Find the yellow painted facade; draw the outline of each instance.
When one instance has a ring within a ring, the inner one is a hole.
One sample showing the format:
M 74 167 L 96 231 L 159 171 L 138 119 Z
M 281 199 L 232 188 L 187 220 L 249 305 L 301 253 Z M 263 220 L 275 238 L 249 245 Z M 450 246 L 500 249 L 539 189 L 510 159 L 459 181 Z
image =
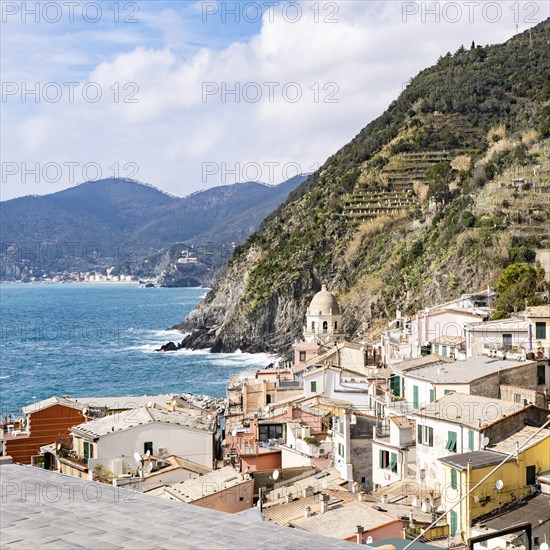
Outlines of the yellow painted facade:
M 447 518 L 450 528 L 450 535 L 460 538 L 465 542 L 471 535 L 471 526 L 473 521 L 530 494 L 531 490 L 530 486 L 537 474 L 550 470 L 550 435 L 548 437 L 519 453 L 518 458 L 504 464 L 486 480 L 483 484 L 451 511 L 453 506 L 495 468 L 495 465 L 461 471 L 442 463 L 440 484 L 442 484 L 442 505 L 448 511 Z M 497 480 L 502 480 L 502 490 L 497 490 Z

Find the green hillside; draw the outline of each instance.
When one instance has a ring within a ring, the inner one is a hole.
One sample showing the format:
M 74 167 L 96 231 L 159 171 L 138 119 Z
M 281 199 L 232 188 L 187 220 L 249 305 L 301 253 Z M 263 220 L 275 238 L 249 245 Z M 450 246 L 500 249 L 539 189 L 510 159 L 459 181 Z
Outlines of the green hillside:
M 501 45 L 463 49 L 441 57 L 436 65 L 421 72 L 379 119 L 374 120 L 298 188 L 235 253 L 225 274 L 196 310 L 180 326 L 193 332 L 186 345 L 224 350 L 245 349 L 287 351 L 289 343 L 299 336 L 307 303 L 325 280 L 343 303 L 345 327 L 350 336 L 367 337 L 374 335 L 397 308 L 409 312 L 465 292 L 496 284 L 501 270 L 516 262 L 533 262 L 536 249 L 550 246 L 548 230 L 550 107 L 550 57 L 548 53 L 550 25 L 547 21 Z

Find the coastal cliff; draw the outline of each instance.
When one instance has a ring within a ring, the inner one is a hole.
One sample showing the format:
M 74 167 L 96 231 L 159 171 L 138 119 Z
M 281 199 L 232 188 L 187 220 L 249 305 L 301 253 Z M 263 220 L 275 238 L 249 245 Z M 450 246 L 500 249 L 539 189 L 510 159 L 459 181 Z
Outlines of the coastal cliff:
M 515 262 L 533 262 L 536 250 L 549 245 L 548 189 L 550 121 L 550 60 L 547 55 L 550 25 L 546 20 L 528 34 L 521 34 L 501 45 L 465 48 L 441 57 L 436 65 L 421 72 L 379 118 L 373 121 L 302 184 L 289 197 L 244 244 L 236 248 L 229 265 L 202 302 L 176 328 L 188 333 L 183 346 L 222 352 L 237 350 L 288 352 L 293 339 L 300 336 L 307 304 L 324 282 L 336 293 L 343 310 L 344 328 L 349 337 L 368 338 L 377 334 L 397 309 L 409 313 L 460 294 L 494 285 L 503 269 Z

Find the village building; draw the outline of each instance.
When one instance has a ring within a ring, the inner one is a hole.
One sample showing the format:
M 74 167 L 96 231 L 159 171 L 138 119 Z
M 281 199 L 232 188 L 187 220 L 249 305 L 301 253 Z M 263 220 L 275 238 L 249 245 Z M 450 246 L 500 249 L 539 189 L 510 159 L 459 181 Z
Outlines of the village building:
M 60 447 L 57 457 L 60 472 L 78 477 L 86 477 L 110 480 L 122 476 L 137 476 L 143 472 L 144 461 L 150 457 L 163 461 L 164 457 L 175 455 L 209 468 L 216 467 L 218 440 L 217 423 L 214 418 L 208 419 L 179 412 L 173 412 L 153 407 L 139 407 L 139 408 L 71 427 L 72 445 L 70 450 Z
M 528 307 L 525 315 L 529 323 L 530 329 L 529 344 L 529 351 L 534 351 L 536 358 L 550 358 L 550 304 Z
M 472 534 L 472 523 L 479 518 L 490 516 L 492 512 L 503 511 L 510 505 L 536 493 L 537 474 L 550 470 L 550 429 L 526 426 L 514 434 L 491 446 L 491 450 L 479 450 L 454 454 L 438 459 L 441 465 L 440 472 L 440 483 L 446 489 L 442 493 L 442 506 L 447 510 L 451 536 L 459 542 L 465 542 Z M 469 491 L 475 488 L 471 495 L 466 496 Z M 495 466 L 503 464 L 494 472 Z
M 416 425 L 416 468 L 417 480 L 435 489 L 440 477 L 440 463 L 439 458 L 488 449 L 511 434 L 520 431 L 527 423 L 541 426 L 546 418 L 546 411 L 531 405 L 525 407 L 521 404 L 485 397 L 456 393 L 444 396 L 414 414 Z
M 254 493 L 254 479 L 249 473 L 241 474 L 232 467 L 228 466 L 210 472 L 196 478 L 173 484 L 162 486 L 147 493 L 167 499 L 180 501 L 210 509 L 234 514 L 250 508 L 254 505 L 253 499 Z
M 55 396 L 22 408 L 23 418 L 22 423 L 14 423 L 8 422 L 0 427 L 0 456 L 11 456 L 13 461 L 22 464 L 43 464 L 43 457 L 40 453 L 40 448 L 45 445 L 51 443 L 60 438 L 68 437 L 70 428 L 89 419 L 85 406 L 70 399 Z M 46 463 L 45 467 L 49 469 L 50 465 Z
M 507 356 L 513 357 L 522 356 L 524 359 L 528 350 L 529 324 L 527 320 L 518 318 L 500 319 L 500 320 L 469 324 L 465 327 L 466 341 L 466 352 L 468 358 L 480 355 L 491 355 L 500 357 Z
M 449 393 L 457 392 L 496 398 L 500 398 L 500 384 L 511 384 L 532 387 L 542 391 L 544 387 L 543 376 L 547 368 L 544 362 L 491 358 L 487 356 L 476 356 L 463 361 L 450 362 L 442 361 L 419 366 L 405 362 L 392 367 L 394 391 L 412 405 L 412 409 L 417 410 Z

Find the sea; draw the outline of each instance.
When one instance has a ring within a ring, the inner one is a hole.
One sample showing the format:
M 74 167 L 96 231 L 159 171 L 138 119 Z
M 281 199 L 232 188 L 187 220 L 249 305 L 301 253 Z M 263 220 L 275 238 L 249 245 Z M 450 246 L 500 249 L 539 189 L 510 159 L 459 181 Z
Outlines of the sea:
M 147 288 L 131 283 L 91 283 L 43 284 L 2 283 L 0 289 L 1 336 L 0 341 L 0 415 L 18 414 L 22 406 L 56 395 L 82 397 L 131 396 L 182 393 L 205 394 L 216 397 L 225 397 L 228 379 L 233 372 L 264 367 L 278 359 L 274 355 L 241 353 L 211 354 L 206 350 L 180 350 L 173 352 L 154 352 L 159 346 L 169 341 L 179 342 L 184 336 L 179 332 L 167 329 L 181 321 L 206 294 L 204 288 Z

